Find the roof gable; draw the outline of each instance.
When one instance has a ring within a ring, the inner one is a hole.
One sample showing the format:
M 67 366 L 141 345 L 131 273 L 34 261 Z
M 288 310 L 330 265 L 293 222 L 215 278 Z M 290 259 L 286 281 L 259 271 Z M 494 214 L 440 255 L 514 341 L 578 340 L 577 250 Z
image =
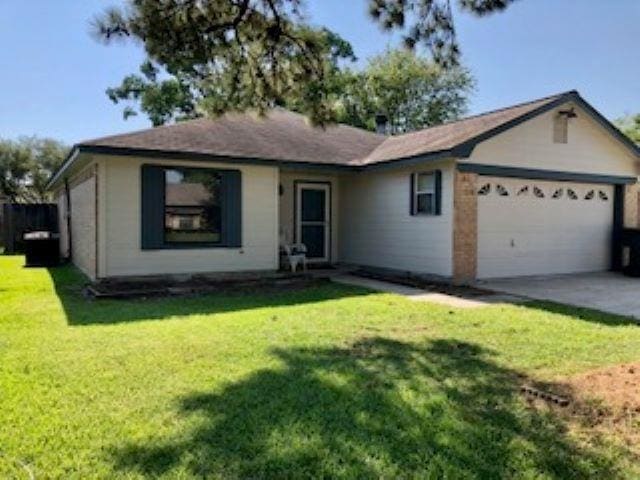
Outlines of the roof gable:
M 359 169 L 422 159 L 450 157 L 468 158 L 477 144 L 561 105 L 568 102 L 575 102 L 625 147 L 640 159 L 640 148 L 590 105 L 574 90 L 418 131 L 396 136 L 384 136 L 360 129 L 340 124 L 321 128 L 311 126 L 302 115 L 277 108 L 263 117 L 248 114 L 232 113 L 213 119 L 197 119 L 131 133 L 100 138 L 83 142 L 75 146 L 69 157 L 49 183 L 50 188 L 73 160 L 73 154 L 79 151 L 123 155 L 143 155 L 151 157 L 200 159 L 310 165 L 326 167 Z

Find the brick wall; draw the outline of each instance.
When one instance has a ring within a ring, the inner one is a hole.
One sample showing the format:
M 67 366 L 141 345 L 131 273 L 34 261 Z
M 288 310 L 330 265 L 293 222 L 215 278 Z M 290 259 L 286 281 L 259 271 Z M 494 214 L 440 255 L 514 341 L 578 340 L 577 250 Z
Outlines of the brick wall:
M 453 282 L 460 284 L 471 283 L 476 280 L 477 268 L 477 240 L 478 230 L 477 223 L 478 219 L 477 196 L 477 174 L 456 172 L 454 180 L 454 217 L 453 240 Z
M 625 186 L 624 209 L 624 226 L 630 228 L 637 228 L 640 224 L 640 196 L 639 194 L 640 190 L 637 184 Z

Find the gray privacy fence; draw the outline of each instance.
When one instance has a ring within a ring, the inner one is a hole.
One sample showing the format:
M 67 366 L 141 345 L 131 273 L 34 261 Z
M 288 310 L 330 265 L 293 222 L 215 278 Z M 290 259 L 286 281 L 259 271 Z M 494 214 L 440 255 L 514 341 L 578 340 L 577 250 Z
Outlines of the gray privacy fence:
M 56 204 L 3 204 L 0 216 L 0 234 L 2 246 L 4 246 L 5 253 L 20 253 L 24 252 L 24 246 L 23 235 L 28 232 L 35 231 L 46 231 L 59 232 L 57 206 Z

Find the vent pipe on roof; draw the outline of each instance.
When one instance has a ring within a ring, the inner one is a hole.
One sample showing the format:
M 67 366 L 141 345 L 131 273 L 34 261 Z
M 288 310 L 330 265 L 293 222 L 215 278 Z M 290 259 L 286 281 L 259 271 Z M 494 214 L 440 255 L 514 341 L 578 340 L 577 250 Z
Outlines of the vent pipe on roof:
M 375 118 L 376 126 L 376 133 L 383 135 L 387 135 L 388 133 L 388 118 L 385 114 L 379 113 L 380 114 L 376 114 Z

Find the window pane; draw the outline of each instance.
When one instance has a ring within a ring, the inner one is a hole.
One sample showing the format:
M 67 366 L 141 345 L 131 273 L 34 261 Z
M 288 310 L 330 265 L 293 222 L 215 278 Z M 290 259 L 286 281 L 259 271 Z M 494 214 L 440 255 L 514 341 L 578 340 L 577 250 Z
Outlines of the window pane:
M 171 243 L 216 243 L 221 241 L 220 175 L 214 171 L 203 169 L 188 169 L 165 169 L 165 241 Z
M 420 213 L 432 214 L 434 213 L 433 209 L 434 205 L 434 195 L 430 193 L 426 194 L 417 194 L 417 212 Z
M 417 192 L 433 192 L 435 188 L 435 175 L 430 173 L 428 174 L 418 174 L 418 179 Z
M 301 221 L 325 221 L 325 201 L 326 199 L 324 190 L 302 189 L 301 196 Z

